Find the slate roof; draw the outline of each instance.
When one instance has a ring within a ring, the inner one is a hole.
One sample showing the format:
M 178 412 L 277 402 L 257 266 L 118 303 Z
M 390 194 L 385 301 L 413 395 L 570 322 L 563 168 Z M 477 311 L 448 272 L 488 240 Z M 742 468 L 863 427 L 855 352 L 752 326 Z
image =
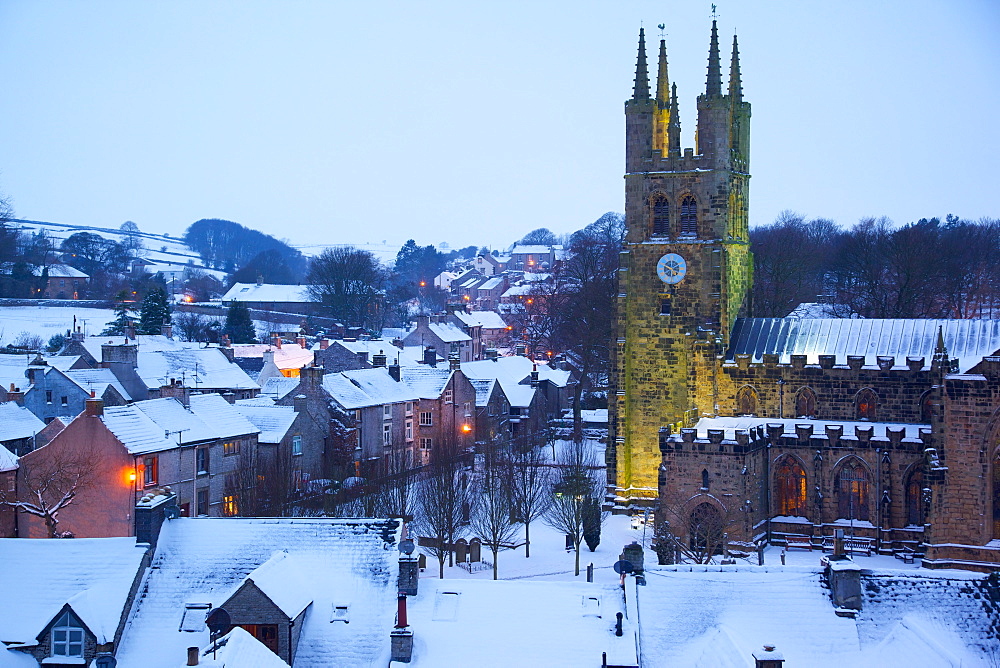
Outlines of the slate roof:
M 11 383 L 22 390 L 26 390 L 28 386 L 28 380 L 25 374 L 30 361 L 34 357 L 19 354 L 15 355 L 5 354 L 0 354 L 0 383 L 4 390 L 9 390 Z
M 508 326 L 500 314 L 494 311 L 476 311 L 468 312 L 456 311 L 454 315 L 465 324 L 470 325 L 480 325 L 484 329 L 504 329 Z
M 199 343 L 182 342 L 176 339 L 171 339 L 161 335 L 138 335 L 134 341 L 123 336 L 92 336 L 84 338 L 81 344 L 93 358 L 99 362 L 102 360 L 102 346 L 106 344 L 120 345 L 137 344 L 139 350 L 144 352 L 171 350 L 179 350 L 187 348 L 199 348 Z
M 183 660 L 187 646 L 208 646 L 208 631 L 180 632 L 179 627 L 186 602 L 206 601 L 219 606 L 247 576 L 282 549 L 297 560 L 308 575 L 313 604 L 305 615 L 295 661 L 296 668 L 389 664 L 389 635 L 394 621 L 398 551 L 399 525 L 396 520 L 307 518 L 285 519 L 227 518 L 179 518 L 164 523 L 151 568 L 143 584 L 136 605 L 117 652 L 119 665 L 149 668 L 176 668 Z M 330 623 L 334 602 L 349 604 L 350 624 Z
M 51 278 L 89 278 L 89 275 L 71 266 L 64 264 L 53 264 L 48 266 L 48 276 Z M 42 267 L 35 267 L 31 272 L 37 276 L 41 276 L 44 270 Z
M 125 446 L 131 454 L 146 454 L 165 450 L 192 443 L 259 433 L 259 429 L 252 424 L 220 395 L 191 395 L 191 411 L 173 397 L 141 401 L 125 406 L 105 408 L 103 418 L 105 424 Z
M 260 387 L 238 365 L 231 363 L 221 351 L 215 348 L 185 349 L 166 351 L 147 351 L 140 347 L 138 354 L 138 364 L 137 373 L 149 389 L 156 389 L 169 382 L 171 378 L 182 379 L 186 387 L 195 388 L 246 390 Z
M 45 423 L 33 414 L 26 408 L 13 402 L 0 403 L 0 443 L 20 439 L 32 437 L 45 428 Z
M 339 373 L 331 373 L 323 376 L 322 383 L 323 389 L 341 406 L 347 410 L 353 410 L 378 405 L 379 401 L 369 395 L 343 375 Z
M 428 328 L 441 340 L 446 343 L 467 341 L 471 341 L 471 337 L 460 328 L 452 323 L 429 323 Z
M 494 387 L 497 383 L 496 379 L 488 378 L 490 379 L 475 379 L 470 381 L 476 392 L 476 407 L 482 407 L 487 406 Z
M 808 364 L 817 364 L 820 353 L 836 355 L 838 364 L 846 364 L 847 355 L 865 355 L 865 365 L 877 365 L 876 356 L 894 356 L 896 366 L 906 366 L 906 356 L 924 357 L 926 366 L 930 364 L 936 346 L 938 330 L 942 330 L 949 357 L 959 359 L 959 372 L 966 372 L 984 357 L 1000 350 L 1000 320 L 888 319 L 770 318 L 740 318 L 735 323 L 726 360 L 734 360 L 736 354 L 750 354 L 753 361 L 761 361 L 764 353 L 779 354 L 779 363 L 788 363 L 790 354 L 806 354 Z
M 389 374 L 386 368 L 375 368 L 371 369 L 349 370 L 340 373 L 347 378 L 380 404 L 416 401 L 419 397 L 415 391 L 405 383 L 395 381 Z
M 67 602 L 98 638 L 98 643 L 111 642 L 133 581 L 147 546 L 137 546 L 135 538 L 80 538 L 69 540 L 0 539 L 0 560 L 7 574 L 3 589 L 5 601 L 17 604 L 0 606 L 0 641 L 34 644 L 37 636 Z
M 105 408 L 102 420 L 107 428 L 122 442 L 130 454 L 136 455 L 147 454 L 171 449 L 177 447 L 177 441 L 168 439 L 165 435 L 162 427 L 155 422 L 134 404 L 131 405 Z
M 448 366 L 432 367 L 425 365 L 415 365 L 417 366 L 401 367 L 401 380 L 414 390 L 421 399 L 436 399 L 440 398 L 453 373 Z
M 102 368 L 100 369 L 80 369 L 61 371 L 73 382 L 87 392 L 94 391 L 97 397 L 102 397 L 109 387 L 113 387 L 125 401 L 131 400 L 130 395 L 114 375 L 110 369 Z
M 190 411 L 214 428 L 219 438 L 224 438 L 239 435 L 259 433 L 259 429 L 250 421 L 244 417 L 240 410 L 236 408 L 220 395 L 216 393 L 191 395 L 189 399 Z
M 280 369 L 299 369 L 312 363 L 314 358 L 314 352 L 307 348 L 303 348 L 296 343 L 284 343 L 280 348 L 267 344 L 232 344 L 235 360 L 249 358 L 262 360 L 265 352 L 273 352 L 274 364 Z
M 222 298 L 222 302 L 239 301 L 299 303 L 313 302 L 308 293 L 308 286 L 296 285 L 258 284 L 235 283 Z
M 275 406 L 272 401 L 270 406 L 258 404 L 248 404 L 247 401 L 257 401 L 255 400 L 248 400 L 243 402 L 237 401 L 234 407 L 244 418 L 255 426 L 260 432 L 258 436 L 258 442 L 262 444 L 278 444 L 284 438 L 293 424 L 297 416 L 293 407 L 287 406 Z
M 311 583 L 306 579 L 309 564 L 294 556 L 290 556 L 287 551 L 281 550 L 273 554 L 268 560 L 248 574 L 244 581 L 251 581 L 289 618 L 294 619 L 313 602 Z
M 299 384 L 299 378 L 271 377 L 265 380 L 261 385 L 261 390 L 260 394 L 277 400 L 282 399 L 297 388 Z
M 6 448 L 0 444 L 0 472 L 6 472 L 18 469 L 18 458 Z
M 211 644 L 204 648 L 198 665 L 205 667 L 230 668 L 248 667 L 257 668 L 288 668 L 288 664 L 281 659 L 272 651 L 243 628 L 237 626 L 219 640 L 214 652 Z
M 390 341 L 384 339 L 374 340 L 354 341 L 350 342 L 338 340 L 331 342 L 331 346 L 338 345 L 354 353 L 367 352 L 369 364 L 374 354 L 385 354 L 387 358 L 387 363 L 391 364 L 397 360 L 400 366 L 410 366 L 419 364 L 422 359 L 422 350 L 420 346 L 407 346 L 401 349 L 393 345 Z

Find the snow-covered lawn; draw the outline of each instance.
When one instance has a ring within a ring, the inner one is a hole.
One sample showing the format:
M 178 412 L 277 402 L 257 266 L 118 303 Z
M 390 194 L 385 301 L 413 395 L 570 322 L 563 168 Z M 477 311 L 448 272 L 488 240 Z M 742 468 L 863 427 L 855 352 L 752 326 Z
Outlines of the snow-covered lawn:
M 0 306 L 0 345 L 6 345 L 12 342 L 23 332 L 40 336 L 46 344 L 50 337 L 56 334 L 63 334 L 72 329 L 74 315 L 77 319 L 77 323 L 87 335 L 98 334 L 114 319 L 113 310 L 65 306 Z

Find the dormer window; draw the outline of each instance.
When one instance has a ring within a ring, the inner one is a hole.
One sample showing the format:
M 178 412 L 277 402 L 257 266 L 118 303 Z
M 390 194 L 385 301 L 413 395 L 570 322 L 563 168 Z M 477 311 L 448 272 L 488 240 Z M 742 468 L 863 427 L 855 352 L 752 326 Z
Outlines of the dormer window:
M 53 625 L 51 633 L 51 657 L 66 658 L 84 658 L 84 630 L 81 623 L 70 611 L 66 609 Z

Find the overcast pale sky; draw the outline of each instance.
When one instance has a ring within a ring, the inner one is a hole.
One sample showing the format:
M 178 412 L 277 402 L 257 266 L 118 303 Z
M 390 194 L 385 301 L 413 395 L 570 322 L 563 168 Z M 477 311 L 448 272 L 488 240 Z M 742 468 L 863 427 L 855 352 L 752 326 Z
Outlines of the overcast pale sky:
M 631 93 L 639 25 L 646 26 L 651 61 L 655 63 L 657 23 L 666 23 L 671 80 L 678 82 L 684 146 L 693 146 L 696 95 L 704 88 L 711 3 L 682 1 L 332 2 L 147 2 L 0 0 L 0 77 L 5 97 L 0 125 L 0 186 L 22 218 L 113 227 L 132 219 L 145 231 L 177 235 L 198 218 L 230 219 L 299 244 L 379 241 L 504 246 L 543 225 L 560 234 L 580 228 L 609 210 L 623 211 L 624 101 Z M 1000 91 L 1000 4 L 993 0 L 837 0 L 742 0 L 718 5 L 725 64 L 734 28 L 739 36 L 745 97 L 753 104 L 750 223 L 767 224 L 784 208 L 850 225 L 865 215 L 886 215 L 898 223 L 951 213 L 967 218 L 1000 217 L 997 197 Z

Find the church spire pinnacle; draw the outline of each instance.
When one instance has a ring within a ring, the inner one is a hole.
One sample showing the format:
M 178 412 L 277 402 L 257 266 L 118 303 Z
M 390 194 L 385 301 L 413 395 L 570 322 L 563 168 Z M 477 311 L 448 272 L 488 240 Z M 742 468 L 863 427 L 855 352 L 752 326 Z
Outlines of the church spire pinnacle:
M 657 77 L 656 99 L 660 109 L 666 109 L 669 105 L 669 99 L 670 93 L 668 77 L 668 65 L 665 39 L 661 38 L 660 42 Z
M 646 51 L 644 29 L 640 27 L 638 52 L 634 88 L 633 101 L 646 100 L 650 98 L 650 89 L 646 55 Z
M 716 96 L 721 95 L 721 70 L 717 26 L 717 21 L 713 19 L 712 24 L 708 68 L 706 92 L 708 96 Z
M 742 102 L 742 87 L 737 36 L 734 33 L 729 82 L 729 96 L 733 102 Z
M 680 134 L 681 130 L 680 126 L 679 111 L 676 82 L 672 86 L 672 91 L 670 103 L 670 117 L 668 131 L 668 151 L 671 156 L 681 156 Z

